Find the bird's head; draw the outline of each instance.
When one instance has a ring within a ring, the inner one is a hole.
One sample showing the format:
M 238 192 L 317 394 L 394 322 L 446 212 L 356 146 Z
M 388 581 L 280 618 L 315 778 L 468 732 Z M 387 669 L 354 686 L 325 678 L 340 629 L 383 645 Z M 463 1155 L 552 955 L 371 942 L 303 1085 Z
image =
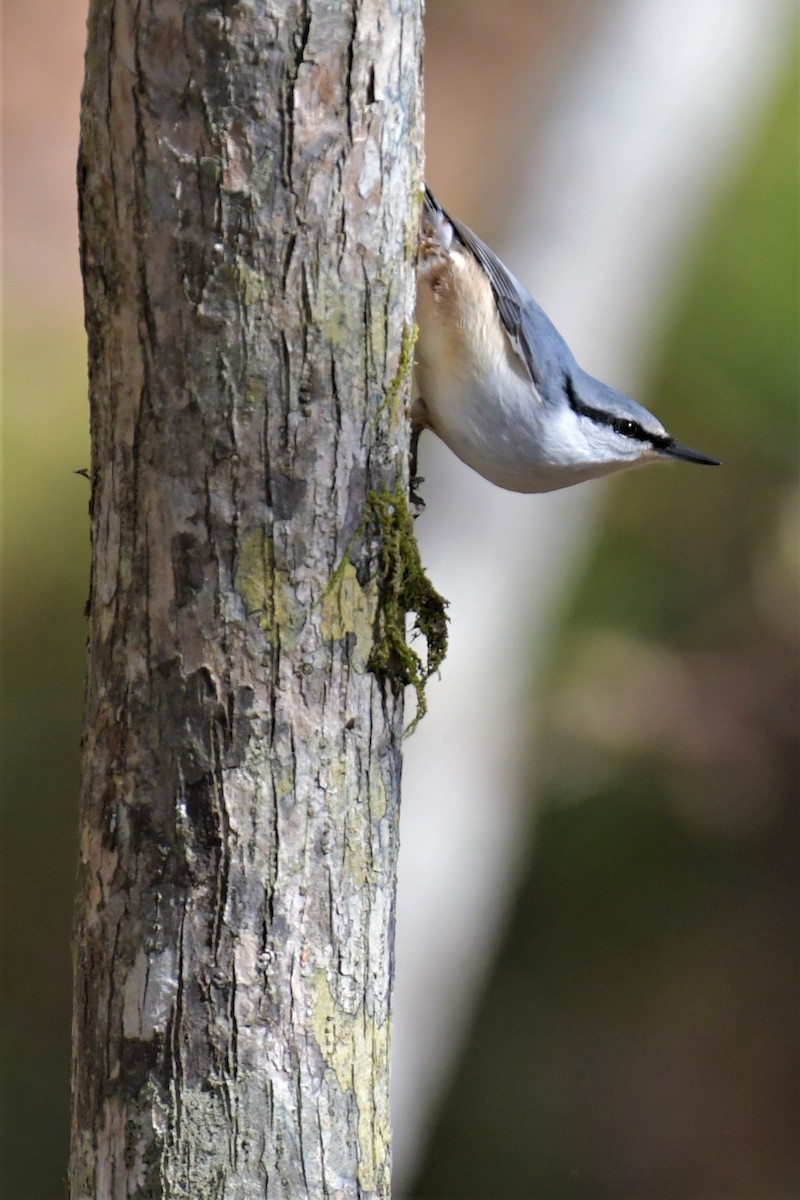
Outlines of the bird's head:
M 556 444 L 550 451 L 583 478 L 599 476 L 642 463 L 669 458 L 705 465 L 719 465 L 717 460 L 678 443 L 649 411 L 626 396 L 577 368 L 565 372 L 551 433 Z

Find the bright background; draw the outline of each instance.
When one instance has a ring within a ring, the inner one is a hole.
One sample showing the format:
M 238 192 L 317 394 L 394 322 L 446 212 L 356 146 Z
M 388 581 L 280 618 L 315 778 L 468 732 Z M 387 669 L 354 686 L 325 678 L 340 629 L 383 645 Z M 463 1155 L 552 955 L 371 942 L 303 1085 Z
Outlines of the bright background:
M 409 1200 L 639 1200 L 793 1200 L 800 1189 L 797 1114 L 800 1110 L 798 808 L 798 73 L 790 4 L 775 0 L 428 0 L 426 67 L 428 177 L 442 202 L 498 248 L 556 320 L 585 367 L 638 397 L 683 440 L 723 459 L 722 469 L 654 468 L 552 497 L 509 497 L 479 480 L 428 439 L 421 447 L 428 507 L 417 526 L 432 579 L 450 597 L 452 652 L 431 692 L 431 713 L 407 745 L 401 856 L 395 1085 L 398 1181 Z M 88 484 L 72 472 L 89 464 L 73 174 L 86 7 L 75 0 L 33 0 L 4 13 L 3 807 L 3 1197 L 42 1200 L 64 1196 L 68 1134 L 69 954 L 82 695 Z

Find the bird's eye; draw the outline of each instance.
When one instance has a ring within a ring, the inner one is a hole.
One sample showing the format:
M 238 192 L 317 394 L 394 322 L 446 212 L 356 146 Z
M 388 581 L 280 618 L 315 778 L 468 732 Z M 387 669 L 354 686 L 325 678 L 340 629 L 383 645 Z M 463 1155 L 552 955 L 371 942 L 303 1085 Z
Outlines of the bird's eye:
M 622 436 L 626 436 L 631 437 L 636 436 L 641 432 L 639 427 L 635 421 L 628 419 L 616 419 L 613 424 L 613 428 L 616 433 Z

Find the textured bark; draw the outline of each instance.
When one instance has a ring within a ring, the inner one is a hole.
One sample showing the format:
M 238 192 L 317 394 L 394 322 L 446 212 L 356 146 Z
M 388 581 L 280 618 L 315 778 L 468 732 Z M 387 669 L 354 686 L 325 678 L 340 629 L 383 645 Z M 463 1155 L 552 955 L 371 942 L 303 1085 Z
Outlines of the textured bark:
M 420 175 L 419 73 L 422 0 L 274 0 L 213 5 L 194 0 L 91 0 L 79 176 L 93 443 L 92 568 L 75 962 L 71 1197 L 385 1197 L 389 1192 L 388 1060 L 403 681 L 375 651 L 387 596 L 386 498 L 405 482 L 404 412 Z

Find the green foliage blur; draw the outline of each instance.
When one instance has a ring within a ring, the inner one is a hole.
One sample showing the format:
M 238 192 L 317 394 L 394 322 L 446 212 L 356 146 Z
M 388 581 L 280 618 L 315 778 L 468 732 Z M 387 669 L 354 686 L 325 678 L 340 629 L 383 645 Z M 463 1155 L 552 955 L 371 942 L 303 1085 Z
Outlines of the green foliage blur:
M 3 476 L 2 675 L 2 870 L 0 874 L 0 909 L 3 915 L 3 1020 L 0 1036 L 3 1114 L 0 1194 L 15 1200 L 53 1200 L 66 1194 L 71 970 L 69 944 L 76 851 L 79 745 L 83 695 L 85 624 L 83 609 L 88 591 L 88 481 L 73 472 L 90 465 L 84 336 L 79 324 L 68 330 L 14 331 L 13 314 L 7 314 L 4 366 Z
M 798 1035 L 800 734 L 800 600 L 798 344 L 798 79 L 792 70 L 740 171 L 698 230 L 666 321 L 660 364 L 644 401 L 681 440 L 723 460 L 719 469 L 674 465 L 624 476 L 611 487 L 602 531 L 551 656 L 532 773 L 539 812 L 530 868 L 415 1187 L 414 1200 L 678 1200 L 787 1200 L 800 1194 L 800 1039 Z

